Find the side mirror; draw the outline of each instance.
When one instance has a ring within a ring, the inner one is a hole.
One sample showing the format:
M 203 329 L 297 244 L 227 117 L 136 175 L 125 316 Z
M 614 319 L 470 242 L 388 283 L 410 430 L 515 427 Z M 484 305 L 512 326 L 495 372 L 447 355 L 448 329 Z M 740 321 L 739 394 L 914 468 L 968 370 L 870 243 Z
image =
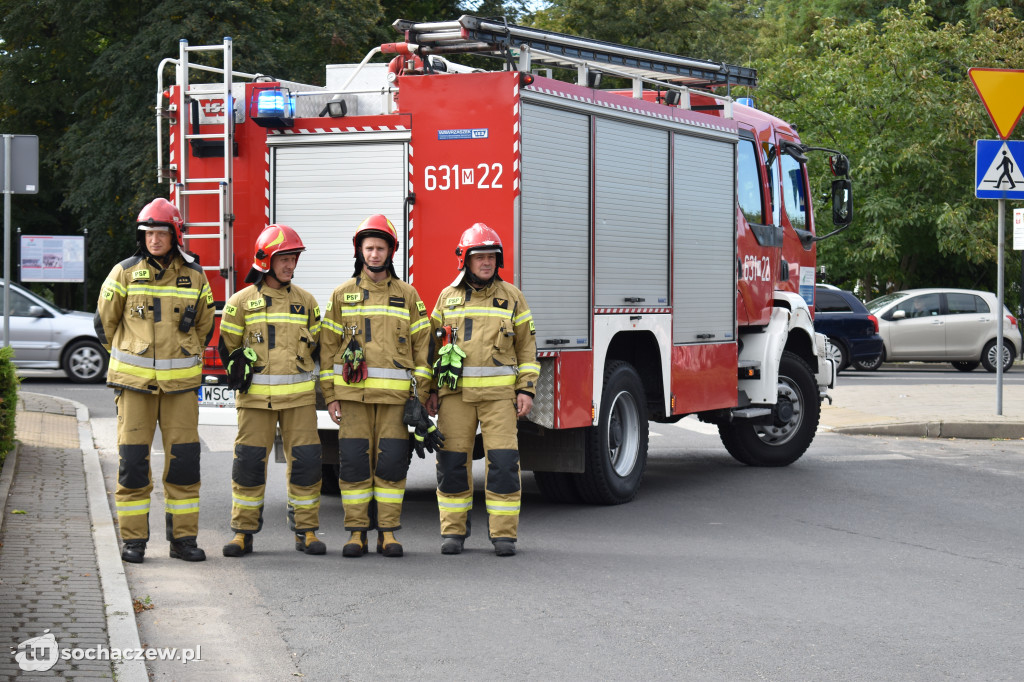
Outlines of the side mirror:
M 891 318 L 893 320 L 898 320 L 906 318 L 906 311 L 902 310 L 897 310 L 892 313 Z
M 45 310 L 41 306 L 35 305 L 31 305 L 28 309 L 28 316 L 37 318 L 45 316 Z
M 853 211 L 852 192 L 852 181 L 848 179 L 837 179 L 832 182 L 832 207 L 833 221 L 836 226 L 844 227 L 849 226 L 852 222 Z

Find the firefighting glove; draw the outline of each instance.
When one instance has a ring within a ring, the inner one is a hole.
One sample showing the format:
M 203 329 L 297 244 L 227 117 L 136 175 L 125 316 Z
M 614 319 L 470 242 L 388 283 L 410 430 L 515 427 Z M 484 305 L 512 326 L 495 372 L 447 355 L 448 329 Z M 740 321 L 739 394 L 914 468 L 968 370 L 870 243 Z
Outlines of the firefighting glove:
M 439 359 L 435 362 L 434 371 L 438 387 L 447 387 L 453 390 L 457 387 L 458 381 L 463 372 L 462 360 L 467 356 L 455 343 L 444 346 L 439 352 Z
M 422 425 L 417 426 L 413 434 L 414 444 L 414 448 L 418 457 L 424 460 L 426 452 L 434 453 L 443 446 L 445 439 L 443 435 L 432 422 L 427 419 L 427 426 Z
M 236 390 L 246 394 L 252 383 L 253 375 L 253 367 L 258 358 L 255 350 L 249 347 L 241 348 L 241 347 L 230 353 L 227 371 L 229 389 Z

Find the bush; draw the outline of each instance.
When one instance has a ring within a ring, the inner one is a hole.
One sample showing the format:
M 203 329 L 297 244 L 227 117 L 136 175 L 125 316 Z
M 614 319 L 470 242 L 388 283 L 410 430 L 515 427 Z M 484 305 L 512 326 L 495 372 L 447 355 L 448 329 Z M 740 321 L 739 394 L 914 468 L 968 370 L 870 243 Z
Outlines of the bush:
M 12 449 L 14 443 L 16 410 L 17 406 L 19 380 L 12 362 L 13 354 L 13 348 L 3 346 L 0 350 L 0 470 L 8 452 Z

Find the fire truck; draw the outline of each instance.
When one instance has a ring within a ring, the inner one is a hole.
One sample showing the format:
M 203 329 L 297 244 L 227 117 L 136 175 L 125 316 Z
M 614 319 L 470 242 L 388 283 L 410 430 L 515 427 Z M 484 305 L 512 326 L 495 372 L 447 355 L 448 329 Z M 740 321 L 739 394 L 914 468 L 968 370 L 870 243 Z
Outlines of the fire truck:
M 218 45 L 193 46 L 181 40 L 178 59 L 165 59 L 158 70 L 157 117 L 158 172 L 186 220 L 187 247 L 199 255 L 219 308 L 245 282 L 256 236 L 269 223 L 295 227 L 306 245 L 295 280 L 322 302 L 351 274 L 354 230 L 367 215 L 384 213 L 403 231 L 395 267 L 430 307 L 457 272 L 454 249 L 462 230 L 480 221 L 497 230 L 505 247 L 502 277 L 521 288 L 532 310 L 542 371 L 533 411 L 519 426 L 522 468 L 533 471 L 542 494 L 553 500 L 616 504 L 634 499 L 646 468 L 650 422 L 673 423 L 691 414 L 716 427 L 727 451 L 749 466 L 786 466 L 800 458 L 815 436 L 822 402 L 837 373 L 822 335 L 814 334 L 811 310 L 817 237 L 807 167 L 809 151 L 825 151 L 834 176 L 831 188 L 833 220 L 841 230 L 851 221 L 852 197 L 848 160 L 838 151 L 804 146 L 793 126 L 730 96 L 732 86 L 756 86 L 756 71 L 464 15 L 454 22 L 395 22 L 403 41 L 376 46 L 360 64 L 327 65 L 324 87 L 233 71 L 231 38 Z M 234 423 L 234 411 L 215 346 L 208 347 L 200 401 L 204 422 Z M 327 470 L 337 461 L 337 427 L 321 411 L 320 426 Z M 164 87 L 164 70 L 173 65 L 175 82 Z M 466 66 L 466 54 L 495 69 Z

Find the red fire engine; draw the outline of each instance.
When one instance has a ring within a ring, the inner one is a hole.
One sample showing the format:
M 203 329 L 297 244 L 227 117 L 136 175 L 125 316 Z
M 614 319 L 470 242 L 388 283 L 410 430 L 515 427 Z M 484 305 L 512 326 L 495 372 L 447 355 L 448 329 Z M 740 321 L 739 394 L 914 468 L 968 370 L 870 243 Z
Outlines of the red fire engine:
M 456 273 L 454 247 L 464 228 L 481 221 L 500 232 L 505 248 L 503 277 L 522 288 L 532 309 L 542 372 L 533 412 L 520 426 L 521 459 L 547 497 L 610 504 L 633 499 L 646 466 L 649 422 L 673 422 L 692 414 L 717 427 L 725 447 L 738 460 L 751 466 L 785 466 L 800 458 L 812 441 L 835 370 L 811 317 L 816 239 L 805 153 L 793 126 L 718 91 L 757 84 L 755 71 L 465 16 L 454 22 L 395 22 L 405 41 L 376 47 L 359 65 L 328 65 L 324 88 L 232 71 L 231 39 L 210 47 L 181 44 L 179 58 L 161 63 L 157 113 L 160 172 L 187 221 L 189 248 L 199 254 L 219 305 L 244 283 L 256 235 L 269 223 L 289 224 L 307 244 L 295 280 L 322 302 L 349 276 L 354 228 L 369 214 L 383 213 L 404 230 L 395 265 L 430 306 Z M 235 418 L 216 352 L 210 347 L 201 398 L 204 419 Z M 832 182 L 833 218 L 840 228 L 851 222 L 851 180 L 841 177 Z M 499 71 L 470 68 L 446 59 L 461 54 L 496 56 Z M 322 415 L 325 462 L 336 461 L 336 427 Z M 197 65 L 189 56 L 198 51 L 223 53 L 223 68 Z M 827 150 L 834 175 L 848 176 L 848 161 L 835 150 Z M 194 69 L 223 74 L 217 83 L 190 83 Z M 632 85 L 632 90 L 601 90 L 601 77 Z M 164 90 L 163 66 L 176 66 L 176 84 Z M 552 79 L 554 69 L 575 71 L 575 83 Z M 389 63 L 369 63 L 377 52 L 393 56 Z

